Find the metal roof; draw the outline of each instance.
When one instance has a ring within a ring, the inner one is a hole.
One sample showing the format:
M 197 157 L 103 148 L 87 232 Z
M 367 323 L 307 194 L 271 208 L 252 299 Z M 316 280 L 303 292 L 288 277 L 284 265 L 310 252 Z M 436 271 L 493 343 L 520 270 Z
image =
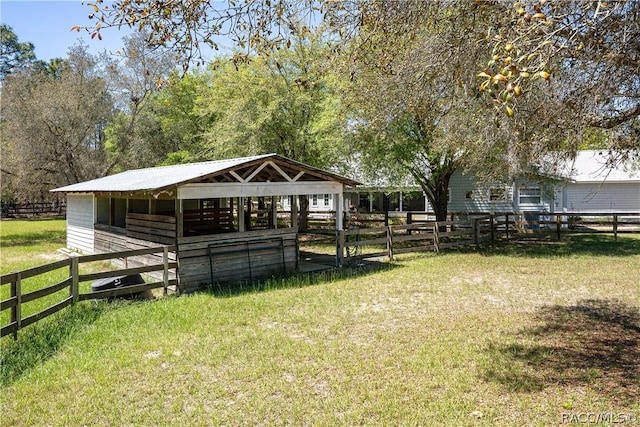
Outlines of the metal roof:
M 156 191 L 190 182 L 256 161 L 270 159 L 283 161 L 295 166 L 307 169 L 348 185 L 358 185 L 356 181 L 298 162 L 276 154 L 261 155 L 231 159 L 165 166 L 131 170 L 109 176 L 53 189 L 52 192 L 71 192 L 80 193 L 103 192 L 133 192 Z
M 585 150 L 579 151 L 575 159 L 566 165 L 563 175 L 572 182 L 579 183 L 606 182 L 610 183 L 615 182 L 640 182 L 640 169 L 633 166 L 631 161 L 613 166 L 607 162 L 608 158 L 607 154 L 597 150 Z

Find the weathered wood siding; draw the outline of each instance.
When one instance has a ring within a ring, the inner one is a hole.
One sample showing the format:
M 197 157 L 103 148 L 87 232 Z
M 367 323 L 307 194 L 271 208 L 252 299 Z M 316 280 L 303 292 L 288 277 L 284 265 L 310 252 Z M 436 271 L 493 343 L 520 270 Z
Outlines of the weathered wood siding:
M 640 183 L 608 183 L 577 184 L 568 184 L 566 187 L 566 202 L 565 207 L 570 211 L 594 212 L 611 211 L 623 212 L 627 211 L 636 212 L 640 211 Z
M 175 216 L 128 213 L 126 217 L 126 233 L 128 237 L 162 244 L 173 245 L 176 241 L 176 220 Z
M 154 242 L 134 238 L 127 235 L 125 229 L 97 224 L 95 226 L 95 253 L 104 253 L 117 252 L 150 248 L 159 246 L 158 242 Z M 133 257 L 127 260 L 127 267 L 131 268 L 157 264 L 162 262 L 162 256 L 159 254 L 146 255 Z M 169 262 L 178 260 L 176 252 L 169 251 Z M 171 271 L 169 279 L 173 279 L 176 277 L 175 272 Z M 123 267 L 124 262 L 115 262 L 116 265 Z M 155 278 L 158 274 L 149 274 Z
M 297 266 L 297 229 L 293 228 L 266 230 L 178 238 L 178 245 L 180 288 L 180 292 L 188 292 L 196 290 L 212 283 L 212 271 L 214 283 L 240 282 L 265 279 L 270 277 L 295 273 Z
M 77 250 L 83 253 L 90 254 L 94 253 L 94 198 L 92 194 L 69 194 L 67 197 L 67 247 Z

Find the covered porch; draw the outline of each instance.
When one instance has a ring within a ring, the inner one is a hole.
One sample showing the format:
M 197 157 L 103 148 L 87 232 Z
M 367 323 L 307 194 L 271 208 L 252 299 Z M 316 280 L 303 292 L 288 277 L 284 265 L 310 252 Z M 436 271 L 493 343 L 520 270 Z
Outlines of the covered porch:
M 177 246 L 179 291 L 187 292 L 219 282 L 257 280 L 277 275 L 287 275 L 298 271 L 298 231 L 300 220 L 299 198 L 318 193 L 332 194 L 340 207 L 344 205 L 344 190 L 355 186 L 358 182 L 273 154 L 248 158 L 136 170 L 55 190 L 66 191 L 70 205 L 68 220 L 69 245 L 73 247 L 74 239 L 82 239 L 82 221 L 77 220 L 90 196 L 93 209 L 91 228 L 93 253 L 117 251 L 160 244 Z M 338 231 L 343 228 L 343 210 L 337 210 L 335 216 L 335 226 Z M 131 181 L 136 179 L 147 181 L 157 176 L 156 185 L 151 188 Z M 293 208 L 283 217 L 280 204 L 285 198 Z

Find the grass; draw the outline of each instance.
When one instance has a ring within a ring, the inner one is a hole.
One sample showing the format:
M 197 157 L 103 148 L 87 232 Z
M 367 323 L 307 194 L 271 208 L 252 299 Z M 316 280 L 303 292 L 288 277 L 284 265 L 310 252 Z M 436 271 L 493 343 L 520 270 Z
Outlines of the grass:
M 622 235 L 617 243 L 609 235 L 580 235 L 558 243 L 495 246 L 478 251 L 464 250 L 430 254 L 408 254 L 377 271 L 352 271 L 271 282 L 239 292 L 216 294 L 204 293 L 145 302 L 85 302 L 22 331 L 18 342 L 3 338 L 0 401 L 5 425 L 303 425 L 558 425 L 571 413 L 624 413 L 640 421 L 640 271 L 640 236 Z
M 43 220 L 14 220 L 0 221 L 0 274 L 4 274 L 46 264 L 67 258 L 69 256 L 57 250 L 66 246 L 66 221 L 62 219 L 47 219 Z M 61 282 L 69 277 L 69 267 L 64 267 L 47 273 L 21 280 L 22 294 L 44 288 Z M 48 296 L 22 305 L 22 318 L 27 317 L 61 301 L 69 296 L 69 290 L 66 288 Z M 99 271 L 112 270 L 113 266 L 105 262 L 93 262 L 84 264 L 79 268 L 82 274 Z M 9 284 L 0 288 L 0 299 L 9 298 L 10 294 Z M 0 325 L 9 324 L 9 310 L 0 313 Z M 90 283 L 86 282 L 79 285 L 82 292 L 90 291 Z

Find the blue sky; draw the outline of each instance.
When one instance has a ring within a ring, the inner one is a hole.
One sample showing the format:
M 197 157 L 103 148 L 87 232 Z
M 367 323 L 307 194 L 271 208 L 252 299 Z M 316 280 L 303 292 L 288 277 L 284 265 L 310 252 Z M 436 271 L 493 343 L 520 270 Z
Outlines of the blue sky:
M 92 22 L 87 16 L 94 11 L 91 6 L 83 5 L 81 0 L 0 0 L 0 22 L 9 25 L 17 36 L 20 42 L 30 42 L 34 44 L 37 58 L 41 60 L 48 61 L 53 58 L 65 58 L 70 47 L 82 41 L 89 46 L 89 51 L 93 54 L 97 54 L 103 51 L 114 53 L 123 46 L 122 38 L 131 32 L 127 29 L 110 28 L 102 30 L 103 40 L 91 39 L 90 34 L 83 30 L 81 32 L 71 31 L 72 26 L 89 26 Z M 220 45 L 220 51 L 204 50 L 203 55 L 211 57 L 229 53 L 231 44 L 227 39 L 221 37 L 217 40 Z
M 92 9 L 84 4 L 79 0 L 70 1 L 46 0 L 33 1 L 29 0 L 0 0 L 0 21 L 12 27 L 20 42 L 30 42 L 34 44 L 37 58 L 46 61 L 58 57 L 66 57 L 68 49 L 80 39 L 89 46 L 91 53 L 96 54 L 105 50 L 114 52 L 122 46 L 122 38 L 128 33 L 115 29 L 104 30 L 102 42 L 96 39 L 92 40 L 86 31 L 76 32 L 70 30 L 74 25 L 83 26 L 92 24 L 88 17 Z

